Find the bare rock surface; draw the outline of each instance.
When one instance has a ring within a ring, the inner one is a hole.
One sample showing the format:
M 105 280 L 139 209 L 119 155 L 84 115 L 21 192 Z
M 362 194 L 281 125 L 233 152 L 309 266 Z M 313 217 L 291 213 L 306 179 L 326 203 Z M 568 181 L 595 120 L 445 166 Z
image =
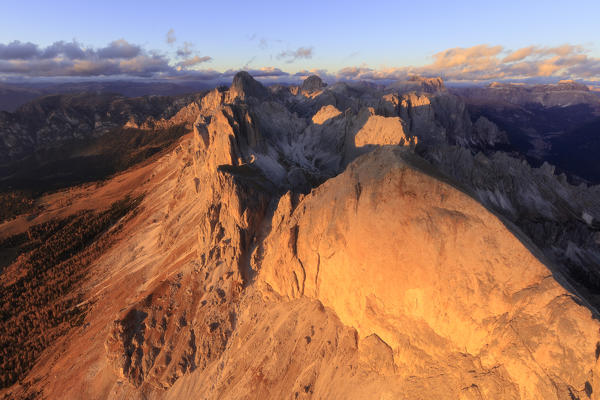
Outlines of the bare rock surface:
M 312 75 L 310 76 L 304 80 L 301 86 L 301 91 L 306 92 L 308 93 L 313 92 L 325 87 L 326 85 L 321 79 L 318 75 Z
M 558 277 L 535 257 L 532 244 L 520 242 L 500 220 L 467 195 L 432 176 L 428 165 L 405 150 L 376 150 L 349 165 L 343 174 L 327 182 L 302 200 L 290 215 L 284 215 L 273 222 L 273 229 L 256 261 L 261 276 L 274 290 L 291 299 L 305 297 L 316 298 L 335 311 L 344 324 L 356 328 L 360 339 L 376 336 L 393 350 L 394 369 L 400 377 L 426 381 L 435 369 L 445 377 L 439 379 L 449 391 L 435 398 L 458 398 L 460 389 L 470 387 L 490 398 L 569 398 L 568 393 L 583 395 L 598 377 L 596 350 L 599 324 L 584 305 L 557 282 Z M 461 359 L 477 366 L 468 374 L 446 362 Z M 385 350 L 381 348 L 375 356 L 385 359 Z M 490 373 L 490 380 L 477 378 Z

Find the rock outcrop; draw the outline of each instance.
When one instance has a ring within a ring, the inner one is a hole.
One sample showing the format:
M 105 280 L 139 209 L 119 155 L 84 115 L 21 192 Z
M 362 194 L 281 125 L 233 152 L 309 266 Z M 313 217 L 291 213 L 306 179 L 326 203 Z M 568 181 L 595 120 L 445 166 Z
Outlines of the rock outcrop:
M 232 84 L 228 94 L 229 94 L 229 101 L 232 101 L 236 98 L 243 100 L 249 97 L 253 97 L 260 100 L 266 98 L 269 94 L 268 90 L 261 84 L 253 78 L 250 74 L 245 71 L 241 71 L 234 76 Z
M 312 75 L 310 76 L 304 80 L 300 88 L 302 92 L 309 93 L 319 90 L 325 87 L 326 85 L 321 79 L 318 75 Z
M 344 324 L 356 328 L 360 343 L 375 335 L 394 354 L 386 369 L 398 380 L 428 381 L 432 370 L 442 375 L 438 383 L 445 388 L 427 393 L 404 393 L 408 397 L 462 398 L 465 387 L 491 398 L 551 399 L 585 395 L 598 379 L 596 348 L 599 325 L 588 309 L 559 284 L 562 278 L 540 262 L 533 245 L 526 240 L 522 242 L 495 216 L 471 198 L 440 178 L 432 167 L 405 149 L 381 149 L 362 157 L 349 165 L 344 173 L 321 186 L 290 210 L 288 197 L 283 197 L 273 218 L 272 231 L 253 261 L 263 280 L 277 292 L 290 299 L 305 297 L 318 299 L 333 310 Z M 459 362 L 473 365 L 471 372 L 460 370 Z

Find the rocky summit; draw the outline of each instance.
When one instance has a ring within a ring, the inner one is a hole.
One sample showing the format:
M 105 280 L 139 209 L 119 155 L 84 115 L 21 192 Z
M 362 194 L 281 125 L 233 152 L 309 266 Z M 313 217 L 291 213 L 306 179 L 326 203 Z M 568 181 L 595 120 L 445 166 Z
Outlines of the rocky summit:
M 0 183 L 34 178 L 52 166 L 101 157 L 111 168 L 37 194 L 5 214 L 0 225 L 0 318 L 0 395 L 6 398 L 91 399 L 525 399 L 600 399 L 600 188 L 571 170 L 558 170 L 543 153 L 535 164 L 496 110 L 498 91 L 507 91 L 515 109 L 523 96 L 536 96 L 548 106 L 568 95 L 591 101 L 576 83 L 522 90 L 498 85 L 472 92 L 448 90 L 440 78 L 413 78 L 384 86 L 342 82 L 326 84 L 317 76 L 308 77 L 300 86 L 264 86 L 245 71 L 237 73 L 230 88 L 221 87 L 192 96 L 126 99 L 89 97 L 97 106 L 76 108 L 71 97 L 44 99 L 0 115 L 0 146 L 5 162 Z M 121 156 L 142 146 L 155 149 L 126 160 Z M 36 159 L 36 168 L 23 169 L 28 156 Z M 6 204 L 14 204 L 18 192 L 7 192 Z M 118 132 L 120 153 L 109 145 Z M 44 182 L 54 182 L 60 174 L 44 174 Z

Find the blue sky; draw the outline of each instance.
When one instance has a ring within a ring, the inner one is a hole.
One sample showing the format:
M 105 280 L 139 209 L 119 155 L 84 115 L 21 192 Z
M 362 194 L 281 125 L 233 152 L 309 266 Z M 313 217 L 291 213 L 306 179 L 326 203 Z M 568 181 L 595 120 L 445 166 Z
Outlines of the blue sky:
M 432 64 L 434 54 L 453 48 L 467 48 L 478 45 L 501 46 L 503 53 L 533 45 L 543 48 L 552 48 L 566 44 L 582 46 L 579 51 L 594 59 L 600 58 L 600 1 L 512 1 L 496 2 L 474 1 L 326 1 L 285 2 L 281 1 L 229 1 L 209 2 L 197 1 L 168 3 L 164 1 L 9 1 L 2 1 L 3 11 L 0 20 L 0 43 L 7 44 L 15 40 L 33 43 L 43 48 L 57 41 L 76 41 L 84 47 L 100 48 L 117 39 L 123 39 L 148 51 L 157 52 L 173 65 L 183 60 L 174 53 L 188 41 L 191 56 L 212 58 L 192 68 L 223 71 L 230 69 L 272 67 L 292 73 L 307 69 L 325 69 L 332 72 L 348 67 L 367 67 L 375 70 Z M 166 35 L 172 28 L 176 42 L 167 44 Z M 293 57 L 300 48 L 306 50 L 303 56 Z

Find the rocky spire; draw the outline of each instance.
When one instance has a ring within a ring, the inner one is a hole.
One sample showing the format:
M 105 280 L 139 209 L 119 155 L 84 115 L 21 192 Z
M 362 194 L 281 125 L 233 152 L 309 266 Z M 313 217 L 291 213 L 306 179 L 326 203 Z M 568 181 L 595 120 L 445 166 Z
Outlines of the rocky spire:
M 231 98 L 238 98 L 245 99 L 249 97 L 254 97 L 260 99 L 268 97 L 269 92 L 262 84 L 257 81 L 246 71 L 240 71 L 234 76 L 230 91 Z
M 303 81 L 301 88 L 302 91 L 307 92 L 312 92 L 320 89 L 326 86 L 326 82 L 325 84 L 320 77 L 316 75 L 311 75 Z

